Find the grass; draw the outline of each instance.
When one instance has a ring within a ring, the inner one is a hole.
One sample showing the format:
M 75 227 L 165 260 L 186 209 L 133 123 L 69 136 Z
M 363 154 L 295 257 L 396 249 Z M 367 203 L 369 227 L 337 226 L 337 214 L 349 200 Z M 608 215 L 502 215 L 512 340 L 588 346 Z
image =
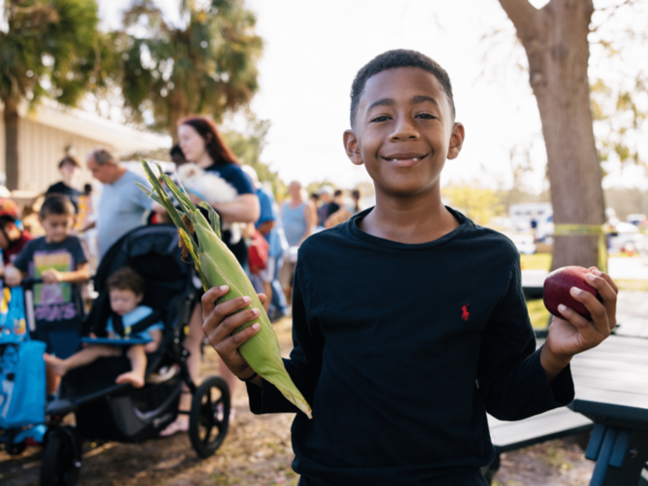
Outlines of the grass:
M 527 305 L 531 323 L 534 329 L 543 329 L 547 327 L 548 320 L 549 316 L 549 311 L 545 307 L 542 299 L 533 300 L 527 301 Z
M 549 253 L 534 253 L 536 254 L 529 255 L 521 254 L 521 266 L 522 270 L 530 270 L 543 269 L 548 271 L 550 268 L 552 259 L 552 255 Z
M 616 279 L 615 282 L 620 290 L 631 291 L 648 291 L 648 280 L 628 279 Z

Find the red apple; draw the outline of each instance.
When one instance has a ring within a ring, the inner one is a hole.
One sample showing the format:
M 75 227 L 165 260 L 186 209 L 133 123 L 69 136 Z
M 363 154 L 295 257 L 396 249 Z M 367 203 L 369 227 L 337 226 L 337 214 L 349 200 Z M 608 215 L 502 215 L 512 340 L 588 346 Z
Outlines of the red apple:
M 588 269 L 578 266 L 567 266 L 555 270 L 548 275 L 544 282 L 543 300 L 546 307 L 550 313 L 557 317 L 564 319 L 564 316 L 559 312 L 558 307 L 562 303 L 587 319 L 591 319 L 591 314 L 584 305 L 577 301 L 571 296 L 570 289 L 575 286 L 580 289 L 591 293 L 599 298 L 597 291 L 592 287 L 586 283 L 585 276 L 590 273 Z

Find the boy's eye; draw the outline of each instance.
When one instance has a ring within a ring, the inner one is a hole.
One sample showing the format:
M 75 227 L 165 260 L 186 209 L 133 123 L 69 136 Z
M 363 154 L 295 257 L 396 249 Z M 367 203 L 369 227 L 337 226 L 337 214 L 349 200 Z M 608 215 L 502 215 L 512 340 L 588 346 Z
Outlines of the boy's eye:
M 382 122 L 386 121 L 390 119 L 390 117 L 386 115 L 381 115 L 371 119 L 371 123 L 378 122 Z
M 425 119 L 436 119 L 437 117 L 431 114 L 427 113 L 421 113 L 417 115 L 417 117 Z

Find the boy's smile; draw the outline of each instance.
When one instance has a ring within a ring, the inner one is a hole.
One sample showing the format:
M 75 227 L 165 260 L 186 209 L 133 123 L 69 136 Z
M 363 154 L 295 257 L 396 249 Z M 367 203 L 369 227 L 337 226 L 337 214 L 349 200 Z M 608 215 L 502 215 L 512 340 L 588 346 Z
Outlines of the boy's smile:
M 446 159 L 454 159 L 459 153 L 464 136 L 463 126 L 455 122 L 446 94 L 435 76 L 422 69 L 414 67 L 386 69 L 368 79 L 361 96 L 353 128 L 345 132 L 344 139 L 348 155 L 354 164 L 364 164 L 375 184 L 377 193 L 399 197 L 408 197 L 439 191 L 440 174 Z

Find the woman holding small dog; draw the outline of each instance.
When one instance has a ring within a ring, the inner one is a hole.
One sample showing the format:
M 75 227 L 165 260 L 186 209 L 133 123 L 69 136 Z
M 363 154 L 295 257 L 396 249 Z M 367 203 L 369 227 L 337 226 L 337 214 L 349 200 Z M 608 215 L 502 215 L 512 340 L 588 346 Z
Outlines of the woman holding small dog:
M 211 204 L 225 223 L 254 223 L 260 216 L 260 205 L 251 182 L 242 170 L 239 161 L 226 144 L 214 123 L 207 118 L 196 116 L 181 120 L 178 129 L 179 146 L 188 162 L 194 163 L 207 172 L 211 172 L 223 179 L 236 189 L 238 194 L 232 201 Z M 203 335 L 201 306 L 199 305 L 194 309 L 185 346 L 190 353 L 187 363 L 191 377 L 195 382 L 200 371 L 200 345 Z M 247 261 L 247 250 L 243 237 L 235 243 L 231 243 L 231 233 L 227 230 L 223 230 L 223 239 L 242 265 Z M 188 430 L 188 415 L 180 414 L 160 435 L 167 436 Z M 233 395 L 238 380 L 225 365 L 220 365 L 220 373 L 229 385 L 230 391 Z M 191 394 L 185 389 L 180 399 L 179 410 L 188 411 L 191 405 Z

